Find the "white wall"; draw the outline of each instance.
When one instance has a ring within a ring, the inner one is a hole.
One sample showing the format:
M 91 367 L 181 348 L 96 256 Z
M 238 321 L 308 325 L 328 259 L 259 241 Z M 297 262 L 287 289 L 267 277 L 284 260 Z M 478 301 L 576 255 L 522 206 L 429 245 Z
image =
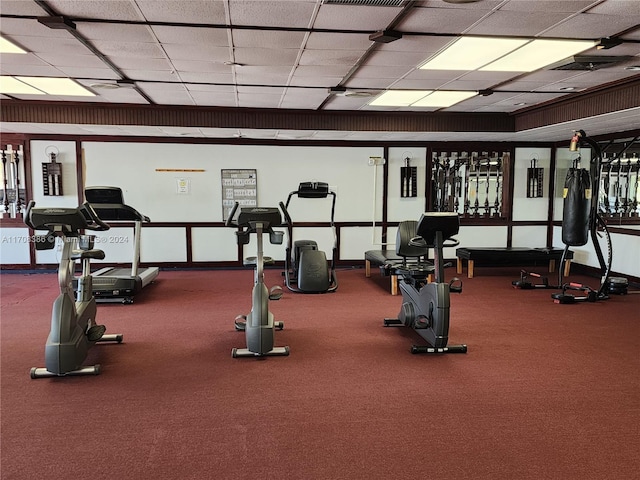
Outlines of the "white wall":
M 383 157 L 382 147 L 339 147 L 164 144 L 115 142 L 83 142 L 82 169 L 86 186 L 113 185 L 123 189 L 126 202 L 156 222 L 222 222 L 221 169 L 257 169 L 258 205 L 276 206 L 303 181 L 325 181 L 337 192 L 336 222 L 370 222 L 382 220 L 383 166 L 369 166 L 369 157 Z M 76 206 L 78 197 L 76 174 L 76 141 L 31 141 L 33 196 L 39 206 Z M 426 147 L 393 147 L 388 149 L 388 220 L 392 222 L 419 218 L 425 206 Z M 518 221 L 545 221 L 548 210 L 548 192 L 551 150 L 539 148 L 516 148 L 515 156 L 513 220 Z M 142 262 L 186 262 L 186 228 L 181 226 L 155 226 L 142 228 Z M 192 258 L 196 262 L 235 261 L 238 254 L 234 230 L 195 225 L 192 229 Z M 382 248 L 380 226 L 341 228 L 341 260 L 361 260 L 366 250 Z M 613 234 L 614 271 L 640 277 L 640 237 Z M 132 228 L 114 228 L 99 235 L 99 245 L 107 254 L 106 263 L 125 263 L 130 261 L 133 247 Z M 461 246 L 505 247 L 507 240 L 507 228 L 503 226 L 464 226 L 458 236 Z M 58 161 L 63 164 L 63 197 L 43 196 L 41 163 L 49 161 L 44 150 L 51 144 L 59 149 Z M 13 241 L 15 237 L 28 235 L 27 228 L 3 228 L 1 232 L 2 249 L 1 264 L 29 264 L 28 242 Z M 294 198 L 289 207 L 294 222 L 329 222 L 330 201 Z M 556 150 L 556 190 L 553 200 L 556 221 L 562 219 L 562 188 L 566 171 L 577 154 L 565 148 Z M 513 246 L 544 246 L 546 242 L 546 226 L 515 225 L 512 232 Z M 534 156 L 545 172 L 544 198 L 526 198 L 526 170 Z M 418 168 L 418 197 L 400 198 L 400 169 L 407 155 L 411 157 L 410 164 Z M 331 259 L 334 238 L 329 228 L 296 227 L 293 239 L 314 239 Z M 591 246 L 574 248 L 577 262 L 596 267 L 597 262 Z M 265 254 L 279 260 L 284 259 L 284 246 L 270 244 L 265 236 Z M 56 250 L 37 252 L 38 263 L 56 263 L 60 253 Z M 177 178 L 189 178 L 190 190 L 188 194 L 177 194 Z M 155 169 L 198 169 L 204 172 L 159 172 Z M 554 228 L 554 247 L 562 248 L 560 229 Z M 255 238 L 244 249 L 245 256 L 255 255 Z M 389 249 L 395 242 L 395 228 L 390 228 L 388 234 Z M 588 165 L 590 150 L 582 152 L 583 165 Z M 454 248 L 444 253 L 450 258 L 455 255 Z

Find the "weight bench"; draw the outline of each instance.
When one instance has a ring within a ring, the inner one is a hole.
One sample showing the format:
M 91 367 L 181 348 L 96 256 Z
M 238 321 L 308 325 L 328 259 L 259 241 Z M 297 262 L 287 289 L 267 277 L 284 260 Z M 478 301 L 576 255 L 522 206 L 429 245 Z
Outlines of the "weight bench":
M 365 274 L 368 279 L 371 275 L 371 266 L 372 264 L 377 267 L 383 267 L 397 264 L 402 262 L 402 257 L 398 256 L 393 250 L 371 250 L 365 252 Z M 398 295 L 398 277 L 395 273 L 390 275 L 391 281 L 391 295 Z
M 382 275 L 391 277 L 391 295 L 398 295 L 398 276 L 397 269 L 413 265 L 418 266 L 423 269 L 434 269 L 433 264 L 426 259 L 429 249 L 425 246 L 418 246 L 411 243 L 411 239 L 417 236 L 417 221 L 411 220 L 407 220 L 399 223 L 396 238 L 396 247 L 395 251 L 389 250 L 371 250 L 365 252 L 365 271 L 366 277 L 370 277 L 371 263 L 379 266 Z M 431 282 L 431 273 L 428 278 Z
M 508 247 L 504 248 L 456 248 L 457 264 L 457 274 L 463 274 L 463 260 L 467 260 L 468 274 L 468 278 L 473 278 L 474 274 L 474 267 L 477 262 L 485 266 L 501 266 L 508 265 L 513 266 L 536 265 L 539 263 L 544 263 L 548 264 L 548 272 L 554 272 L 556 267 L 556 262 L 560 261 L 563 253 L 563 249 L 536 248 L 518 247 Z M 574 253 L 570 250 L 566 254 L 564 269 L 564 276 L 569 276 L 570 263 Z

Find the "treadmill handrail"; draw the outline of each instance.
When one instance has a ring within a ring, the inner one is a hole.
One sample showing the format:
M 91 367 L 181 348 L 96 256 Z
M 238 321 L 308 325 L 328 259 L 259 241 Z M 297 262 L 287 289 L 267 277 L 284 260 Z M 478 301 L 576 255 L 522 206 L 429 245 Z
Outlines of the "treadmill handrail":
M 114 204 L 90 203 L 91 206 L 95 211 L 101 220 L 110 222 L 115 221 L 139 221 L 147 223 L 150 222 L 150 218 L 142 214 L 132 207 L 125 204 Z M 114 211 L 117 215 L 113 215 Z

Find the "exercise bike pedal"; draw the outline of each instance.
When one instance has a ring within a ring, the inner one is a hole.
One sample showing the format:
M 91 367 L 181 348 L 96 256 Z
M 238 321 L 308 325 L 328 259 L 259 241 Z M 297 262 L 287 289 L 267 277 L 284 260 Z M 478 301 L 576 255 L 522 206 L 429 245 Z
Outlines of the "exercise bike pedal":
M 245 315 L 238 315 L 234 320 L 234 326 L 236 331 L 245 331 L 246 327 L 246 322 L 247 316 Z
M 404 323 L 400 320 L 396 318 L 395 319 L 389 318 L 385 318 L 383 321 L 383 323 L 385 327 L 394 326 L 402 326 L 403 324 Z
M 102 325 L 94 325 L 88 329 L 87 333 L 86 333 L 88 340 L 92 342 L 96 342 L 100 340 L 103 336 L 106 331 L 106 326 Z
M 283 295 L 283 290 L 281 286 L 276 285 L 271 288 L 269 292 L 269 300 L 273 300 L 275 301 L 281 299 Z

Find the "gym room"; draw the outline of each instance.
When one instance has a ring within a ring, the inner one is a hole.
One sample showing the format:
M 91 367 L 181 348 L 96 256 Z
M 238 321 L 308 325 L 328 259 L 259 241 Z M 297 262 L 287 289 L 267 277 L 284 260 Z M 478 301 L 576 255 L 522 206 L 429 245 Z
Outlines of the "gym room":
M 628 0 L 0 0 L 0 122 L 2 210 L 0 226 L 0 479 L 7 479 L 384 479 L 632 479 L 640 472 L 640 33 L 640 1 Z

